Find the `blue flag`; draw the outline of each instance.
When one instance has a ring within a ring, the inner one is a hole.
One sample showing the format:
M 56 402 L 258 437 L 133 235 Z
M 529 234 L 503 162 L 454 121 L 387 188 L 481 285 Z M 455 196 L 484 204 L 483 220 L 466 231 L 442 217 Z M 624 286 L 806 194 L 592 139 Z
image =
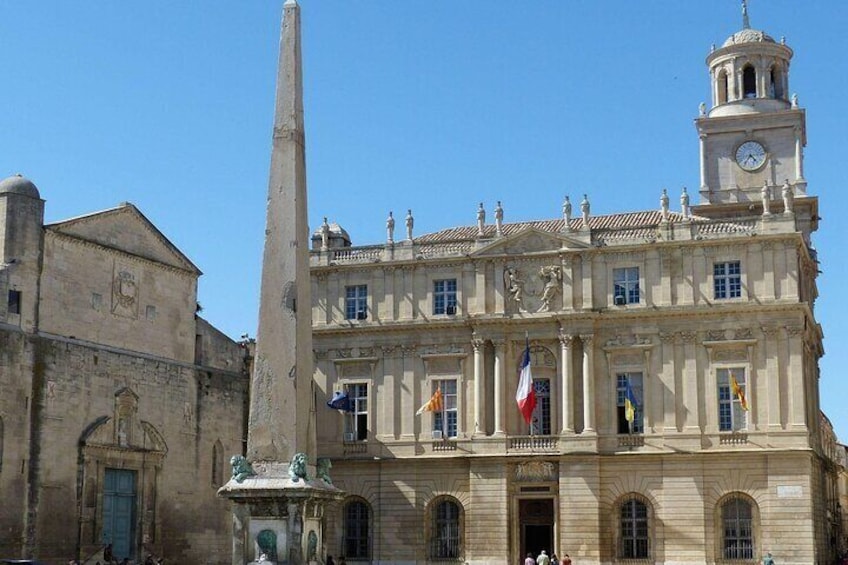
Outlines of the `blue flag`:
M 638 407 L 638 403 L 635 395 L 630 383 L 629 377 L 626 382 L 625 395 L 625 419 L 627 420 L 631 427 L 635 419 L 636 411 Z
M 347 412 L 353 412 L 353 407 L 347 391 L 336 391 L 334 394 L 332 399 L 327 401 L 326 405 L 330 408 Z

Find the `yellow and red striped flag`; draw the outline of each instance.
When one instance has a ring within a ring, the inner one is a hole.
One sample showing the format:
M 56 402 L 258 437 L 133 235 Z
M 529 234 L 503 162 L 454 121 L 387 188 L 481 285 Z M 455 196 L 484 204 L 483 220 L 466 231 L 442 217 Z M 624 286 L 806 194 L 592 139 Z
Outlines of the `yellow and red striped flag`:
M 743 410 L 748 411 L 749 407 L 744 392 L 739 385 L 732 373 L 730 375 L 730 381 L 732 393 L 737 397 Z
M 439 386 L 432 396 L 425 404 L 420 407 L 416 413 L 416 415 L 421 415 L 423 412 L 428 411 L 435 412 L 442 411 L 443 407 L 443 397 L 440 388 Z

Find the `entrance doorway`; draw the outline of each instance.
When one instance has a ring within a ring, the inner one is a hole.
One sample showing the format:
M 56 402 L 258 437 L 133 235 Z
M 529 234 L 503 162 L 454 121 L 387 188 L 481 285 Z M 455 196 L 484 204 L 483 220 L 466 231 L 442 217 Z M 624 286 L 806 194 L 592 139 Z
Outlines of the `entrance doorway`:
M 519 514 L 521 538 L 520 543 L 522 560 L 530 552 L 535 557 L 543 550 L 547 550 L 548 556 L 552 554 L 554 546 L 554 508 L 553 499 L 548 498 L 544 499 L 519 499 Z
M 134 559 L 135 540 L 136 470 L 105 469 L 103 496 L 103 519 L 102 544 L 112 544 L 113 555 L 119 561 L 125 558 Z

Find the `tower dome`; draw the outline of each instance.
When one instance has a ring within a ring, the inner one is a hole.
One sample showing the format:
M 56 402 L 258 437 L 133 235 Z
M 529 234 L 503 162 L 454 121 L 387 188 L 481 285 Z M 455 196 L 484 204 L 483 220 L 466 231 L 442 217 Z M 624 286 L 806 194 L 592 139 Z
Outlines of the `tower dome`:
M 747 12 L 747 3 L 743 1 L 743 22 L 742 29 L 733 34 L 717 49 L 713 48 L 706 61 L 710 71 L 712 91 L 712 107 L 708 116 L 715 117 L 781 111 L 790 108 L 788 79 L 789 65 L 793 53 L 783 40 L 777 42 L 765 32 L 750 27 Z
M 721 47 L 725 47 L 745 43 L 757 43 L 761 42 L 776 43 L 776 42 L 773 38 L 762 31 L 749 28 L 745 28 L 730 36 Z
M 40 199 L 40 195 L 36 186 L 29 180 L 20 174 L 17 174 L 0 181 L 0 195 L 7 194 L 15 194 Z

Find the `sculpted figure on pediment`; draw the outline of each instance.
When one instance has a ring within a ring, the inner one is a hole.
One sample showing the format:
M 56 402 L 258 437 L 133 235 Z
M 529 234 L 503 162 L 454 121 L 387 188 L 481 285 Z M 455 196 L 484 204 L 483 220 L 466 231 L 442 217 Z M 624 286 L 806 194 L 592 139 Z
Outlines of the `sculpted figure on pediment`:
M 519 270 L 512 267 L 506 269 L 504 274 L 507 292 L 511 301 L 519 308 L 521 307 L 523 299 L 525 281 L 521 278 L 521 274 Z
M 547 312 L 551 310 L 552 301 L 556 298 L 560 291 L 562 277 L 561 268 L 558 266 L 543 266 L 539 272 L 539 276 L 544 284 L 541 297 L 541 303 L 537 312 Z

